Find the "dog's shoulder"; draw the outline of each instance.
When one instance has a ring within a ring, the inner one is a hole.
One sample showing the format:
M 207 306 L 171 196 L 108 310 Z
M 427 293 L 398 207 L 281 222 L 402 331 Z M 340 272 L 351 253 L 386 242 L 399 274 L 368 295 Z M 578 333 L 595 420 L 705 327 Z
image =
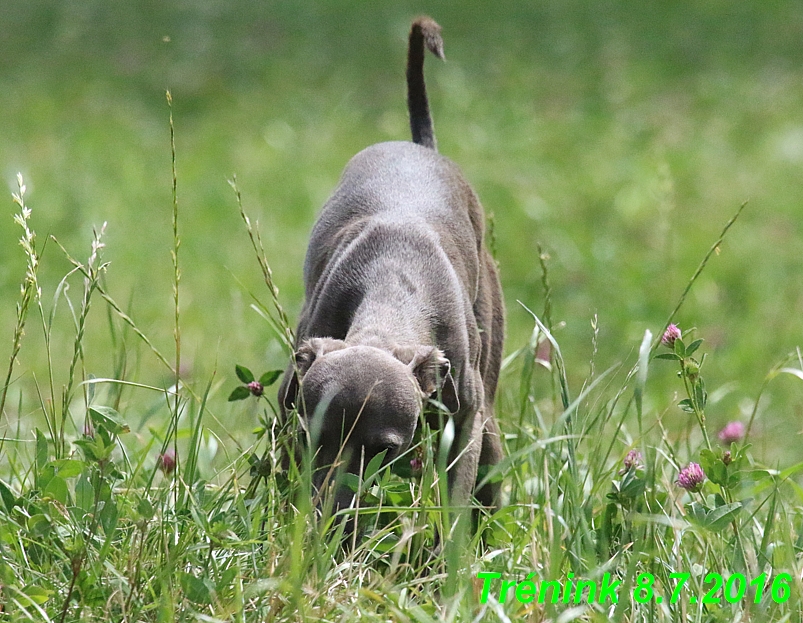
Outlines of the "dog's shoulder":
M 395 141 L 374 144 L 357 153 L 346 166 L 338 186 L 324 206 L 312 232 L 305 265 L 305 276 L 308 298 L 332 258 L 368 229 L 408 229 L 420 236 L 435 236 L 471 296 L 475 296 L 479 254 L 482 244 L 484 221 L 479 201 L 457 165 L 446 157 L 429 148 L 409 142 Z
M 338 186 L 323 208 L 312 236 L 313 241 L 325 244 L 342 229 L 357 221 L 379 217 L 406 222 L 422 219 L 442 234 L 456 234 L 464 244 L 469 241 L 464 236 L 472 236 L 478 249 L 483 236 L 484 224 L 482 208 L 476 195 L 459 168 L 453 161 L 431 149 L 411 142 L 393 141 L 371 145 L 353 156 L 345 168 Z

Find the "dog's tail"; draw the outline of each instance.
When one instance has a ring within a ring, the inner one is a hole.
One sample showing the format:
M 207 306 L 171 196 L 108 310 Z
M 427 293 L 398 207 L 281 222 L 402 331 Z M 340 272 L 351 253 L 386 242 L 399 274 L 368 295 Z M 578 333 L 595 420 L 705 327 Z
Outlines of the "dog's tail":
M 413 22 L 409 37 L 407 72 L 408 102 L 408 108 L 413 142 L 435 150 L 437 149 L 432 120 L 429 108 L 423 72 L 424 58 L 424 46 L 440 59 L 444 59 L 443 44 L 441 36 L 441 27 L 429 17 L 423 16 L 418 18 Z

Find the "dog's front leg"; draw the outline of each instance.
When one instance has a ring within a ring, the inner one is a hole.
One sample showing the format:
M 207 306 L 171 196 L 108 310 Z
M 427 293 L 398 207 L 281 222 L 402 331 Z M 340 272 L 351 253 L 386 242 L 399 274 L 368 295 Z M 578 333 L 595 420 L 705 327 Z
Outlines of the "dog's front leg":
M 490 415 L 486 414 L 483 430 L 482 450 L 479 458 L 478 481 L 482 481 L 487 476 L 486 472 L 494 467 L 502 460 L 503 454 L 501 434 L 497 423 L 491 411 Z M 498 510 L 501 504 L 501 486 L 498 478 L 494 478 L 485 484 L 475 492 L 476 497 L 481 505 L 493 511 Z M 482 467 L 486 468 L 480 473 Z
M 482 448 L 483 427 L 485 419 L 481 410 L 464 420 L 449 454 L 450 469 L 448 475 L 448 481 L 450 497 L 450 504 L 454 506 L 463 506 L 469 504 L 476 482 L 479 460 Z

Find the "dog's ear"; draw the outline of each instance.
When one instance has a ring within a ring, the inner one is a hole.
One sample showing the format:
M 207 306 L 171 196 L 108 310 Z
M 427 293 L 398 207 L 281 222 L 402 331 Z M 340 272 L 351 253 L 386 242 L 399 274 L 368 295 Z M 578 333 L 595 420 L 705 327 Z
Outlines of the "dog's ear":
M 344 341 L 331 338 L 311 338 L 304 341 L 294 355 L 295 365 L 282 401 L 285 409 L 290 410 L 295 406 L 299 385 L 304 376 L 317 358 L 329 352 L 347 348 Z
M 429 346 L 422 346 L 417 348 L 408 364 L 412 373 L 418 384 L 425 399 L 433 397 L 437 398 L 440 391 L 440 401 L 451 413 L 455 413 L 459 410 L 460 406 L 457 390 L 451 371 L 451 364 L 442 351 L 435 347 Z
M 300 377 L 303 379 L 303 377 L 317 358 L 333 351 L 345 349 L 347 345 L 341 340 L 326 337 L 322 338 L 315 337 L 304 341 L 295 354 L 296 368 Z

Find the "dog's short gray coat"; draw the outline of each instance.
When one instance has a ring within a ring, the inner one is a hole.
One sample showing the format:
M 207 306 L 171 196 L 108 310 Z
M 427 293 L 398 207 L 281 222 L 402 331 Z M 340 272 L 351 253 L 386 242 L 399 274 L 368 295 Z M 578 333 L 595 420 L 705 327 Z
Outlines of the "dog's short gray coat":
M 349 162 L 333 195 L 325 204 L 311 235 L 304 270 L 306 299 L 298 322 L 296 358 L 288 367 L 278 394 L 284 411 L 296 407 L 310 424 L 318 413 L 315 435 L 319 440 L 317 463 L 322 468 L 340 460 L 355 474 L 378 452 L 386 451 L 386 462 L 408 448 L 427 398 L 439 397 L 452 415 L 456 433 L 450 454 L 449 484 L 453 500 L 463 504 L 474 490 L 479 464 L 494 465 L 503 455 L 493 408 L 502 352 L 504 321 L 503 301 L 495 264 L 484 246 L 484 214 L 478 199 L 456 165 L 433 148 L 407 142 L 386 142 L 367 147 Z M 490 484 L 475 492 L 482 505 L 497 506 L 499 485 Z M 339 505 L 349 503 L 352 494 L 341 490 L 336 498 Z

